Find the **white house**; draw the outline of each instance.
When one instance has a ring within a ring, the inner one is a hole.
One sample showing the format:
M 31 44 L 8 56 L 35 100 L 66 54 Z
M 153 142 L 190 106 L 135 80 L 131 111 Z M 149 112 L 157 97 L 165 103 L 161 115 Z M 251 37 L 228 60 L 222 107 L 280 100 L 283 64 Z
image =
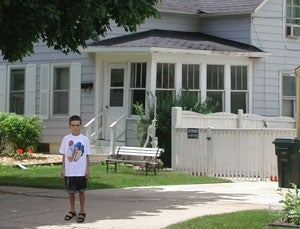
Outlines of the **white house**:
M 124 145 L 137 144 L 136 136 L 132 135 L 136 117 L 133 112 L 133 104 L 137 101 L 146 103 L 148 95 L 160 96 L 161 93 L 181 93 L 183 88 L 198 93 L 200 100 L 210 97 L 219 104 L 217 111 L 237 113 L 237 109 L 243 109 L 245 113 L 252 113 L 265 116 L 295 116 L 295 78 L 293 70 L 299 65 L 300 49 L 300 1 L 292 0 L 163 0 L 157 7 L 161 16 L 160 20 L 151 18 L 145 21 L 134 34 L 129 34 L 112 24 L 112 30 L 104 39 L 97 43 L 90 43 L 83 53 L 66 55 L 49 48 L 43 43 L 35 44 L 35 54 L 18 63 L 10 64 L 2 61 L 0 67 L 0 111 L 15 112 L 21 114 L 38 114 L 43 117 L 45 126 L 42 142 L 52 152 L 56 152 L 62 136 L 68 133 L 68 117 L 73 114 L 80 114 L 85 124 L 90 124 L 87 128 L 89 133 L 97 132 L 92 139 L 94 144 L 107 145 L 110 139 L 110 125 L 118 119 L 122 123 L 120 132 L 125 131 L 125 137 L 120 138 Z

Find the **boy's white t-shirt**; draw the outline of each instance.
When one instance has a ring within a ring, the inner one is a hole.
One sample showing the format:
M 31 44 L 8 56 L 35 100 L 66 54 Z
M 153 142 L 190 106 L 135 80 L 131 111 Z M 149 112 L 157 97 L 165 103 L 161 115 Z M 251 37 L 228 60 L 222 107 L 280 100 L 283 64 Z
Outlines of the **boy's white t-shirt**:
M 90 144 L 89 140 L 86 136 L 81 134 L 77 136 L 75 136 L 71 134 L 69 134 L 64 137 L 61 143 L 60 149 L 59 152 L 64 155 L 65 159 L 65 176 L 85 176 L 86 172 L 87 155 L 91 154 L 90 153 Z

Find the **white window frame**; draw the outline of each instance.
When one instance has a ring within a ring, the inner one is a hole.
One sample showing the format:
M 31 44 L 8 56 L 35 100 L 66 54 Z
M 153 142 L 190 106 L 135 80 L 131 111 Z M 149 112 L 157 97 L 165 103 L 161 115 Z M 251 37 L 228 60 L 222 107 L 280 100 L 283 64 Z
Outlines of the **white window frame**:
M 285 16 L 285 36 L 289 38 L 300 38 L 300 36 L 296 34 L 293 33 L 294 29 L 299 31 L 300 29 L 300 14 L 299 17 L 294 17 L 292 14 L 291 20 L 297 20 L 297 23 L 289 22 L 288 15 L 287 16 L 287 11 L 289 4 L 288 5 L 288 0 L 286 0 L 285 3 L 285 12 L 284 10 Z M 290 0 L 292 4 L 293 5 L 290 5 L 292 10 L 290 11 L 293 11 L 293 8 L 298 7 L 300 11 L 300 5 L 298 6 L 293 4 L 293 1 L 295 0 Z M 289 32 L 287 31 L 290 30 Z
M 293 108 L 294 112 L 293 117 L 296 117 L 297 108 L 296 103 L 296 93 L 295 96 L 284 96 L 283 93 L 283 77 L 286 76 L 295 77 L 295 83 L 296 81 L 296 77 L 294 73 L 289 71 L 284 71 L 280 73 L 280 115 L 284 116 L 283 115 L 283 100 L 288 100 L 293 101 Z
M 181 88 L 182 92 L 181 93 L 185 91 L 186 90 L 188 90 L 190 92 L 197 92 L 199 100 L 200 98 L 201 100 L 201 82 L 202 84 L 201 80 L 202 76 L 201 78 L 201 64 L 197 63 L 182 63 L 181 66 L 181 77 L 180 75 Z M 200 85 L 196 85 L 199 87 L 197 88 L 195 88 L 195 87 L 191 89 L 192 88 L 184 88 L 183 85 L 183 79 L 182 81 L 183 73 L 183 65 L 191 66 L 196 67 L 194 66 L 198 66 L 199 70 L 199 76 L 198 74 L 199 79 L 198 84 Z
M 11 69 L 16 69 L 21 68 L 25 69 L 25 74 L 24 97 L 24 115 L 32 115 L 36 114 L 36 65 L 34 64 L 22 64 L 20 65 L 1 65 L 0 68 L 0 80 L 1 84 L 0 89 L 0 111 L 9 112 L 10 106 L 10 79 Z
M 226 105 L 227 104 L 229 104 L 225 102 L 228 100 L 226 100 L 227 94 L 226 96 L 228 90 L 227 89 L 226 81 L 227 77 L 226 77 L 227 75 L 226 70 L 227 72 L 227 67 L 225 63 L 208 63 L 206 67 L 206 98 L 208 97 L 208 93 L 211 92 L 221 92 L 222 94 L 222 111 L 217 111 L 219 112 L 223 112 L 227 110 Z M 219 66 L 223 66 L 223 72 L 224 70 L 223 77 L 223 89 L 208 89 L 207 86 L 207 79 L 208 81 L 207 70 L 209 65 L 211 65 L 215 66 L 215 65 Z
M 231 107 L 232 95 L 231 97 L 232 92 L 239 92 L 244 93 L 246 94 L 245 98 L 246 96 L 246 100 L 245 103 L 246 101 L 245 107 L 246 105 L 246 111 L 243 112 L 245 113 L 249 113 L 249 67 L 248 65 L 234 64 L 230 64 L 230 112 L 232 113 Z M 247 77 L 246 81 L 247 85 L 247 89 L 243 89 L 242 91 L 242 89 L 232 90 L 231 85 L 231 67 L 246 67 L 247 73 Z
M 134 61 L 136 62 L 131 62 L 130 65 L 129 83 L 129 110 L 130 116 L 136 116 L 133 111 L 134 107 L 133 106 L 133 101 L 132 99 L 133 95 L 133 91 L 135 91 L 140 90 L 145 92 L 145 96 L 144 105 L 146 110 L 147 98 L 147 90 L 146 92 L 148 77 L 147 78 L 148 70 L 148 63 L 145 61 Z M 145 74 L 145 86 L 143 87 L 132 87 L 131 84 L 132 70 L 133 72 L 132 65 L 135 64 L 141 64 L 143 66 L 144 63 L 146 65 Z
M 155 94 L 157 94 L 157 92 L 161 92 L 168 91 L 173 92 L 174 97 L 176 93 L 176 84 L 177 70 L 178 62 L 169 62 L 161 61 L 156 63 L 156 67 L 155 84 L 155 90 L 156 90 Z M 157 69 L 158 65 L 159 64 L 163 64 L 163 65 L 167 64 L 168 65 L 172 65 L 170 64 L 174 65 L 174 77 L 173 81 L 174 80 L 173 84 L 174 84 L 172 88 L 166 87 L 157 87 L 158 67 Z
M 69 63 L 62 63 L 42 64 L 40 70 L 40 115 L 43 119 L 56 118 L 65 118 L 71 115 L 80 115 L 81 107 L 81 62 L 75 62 Z M 68 67 L 70 70 L 70 74 L 69 101 L 68 106 L 69 113 L 65 115 L 61 115 L 53 114 L 53 91 L 54 69 L 59 67 Z

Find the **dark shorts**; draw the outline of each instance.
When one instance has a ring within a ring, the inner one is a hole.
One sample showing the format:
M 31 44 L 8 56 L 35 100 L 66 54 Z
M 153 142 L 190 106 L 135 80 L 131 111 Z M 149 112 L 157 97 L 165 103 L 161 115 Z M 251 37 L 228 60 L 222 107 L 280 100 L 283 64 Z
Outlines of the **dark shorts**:
M 77 193 L 77 191 L 82 192 L 86 191 L 87 187 L 87 178 L 84 176 L 80 177 L 65 177 L 65 186 L 68 193 Z

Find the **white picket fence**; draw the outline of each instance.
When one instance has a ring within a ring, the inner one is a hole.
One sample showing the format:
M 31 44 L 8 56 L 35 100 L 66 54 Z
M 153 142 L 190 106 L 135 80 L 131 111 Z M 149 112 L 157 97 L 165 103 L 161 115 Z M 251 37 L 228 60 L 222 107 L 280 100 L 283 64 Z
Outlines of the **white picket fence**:
M 184 172 L 196 175 L 206 175 L 225 178 L 235 178 L 256 179 L 263 180 L 274 179 L 278 176 L 277 167 L 277 157 L 275 153 L 275 147 L 272 142 L 279 137 L 292 137 L 296 136 L 295 121 L 293 118 L 285 117 L 264 117 L 256 115 L 244 114 L 239 110 L 239 115 L 224 113 L 219 113 L 204 115 L 188 111 L 184 111 L 180 108 L 176 107 L 172 109 L 172 170 L 177 171 Z

